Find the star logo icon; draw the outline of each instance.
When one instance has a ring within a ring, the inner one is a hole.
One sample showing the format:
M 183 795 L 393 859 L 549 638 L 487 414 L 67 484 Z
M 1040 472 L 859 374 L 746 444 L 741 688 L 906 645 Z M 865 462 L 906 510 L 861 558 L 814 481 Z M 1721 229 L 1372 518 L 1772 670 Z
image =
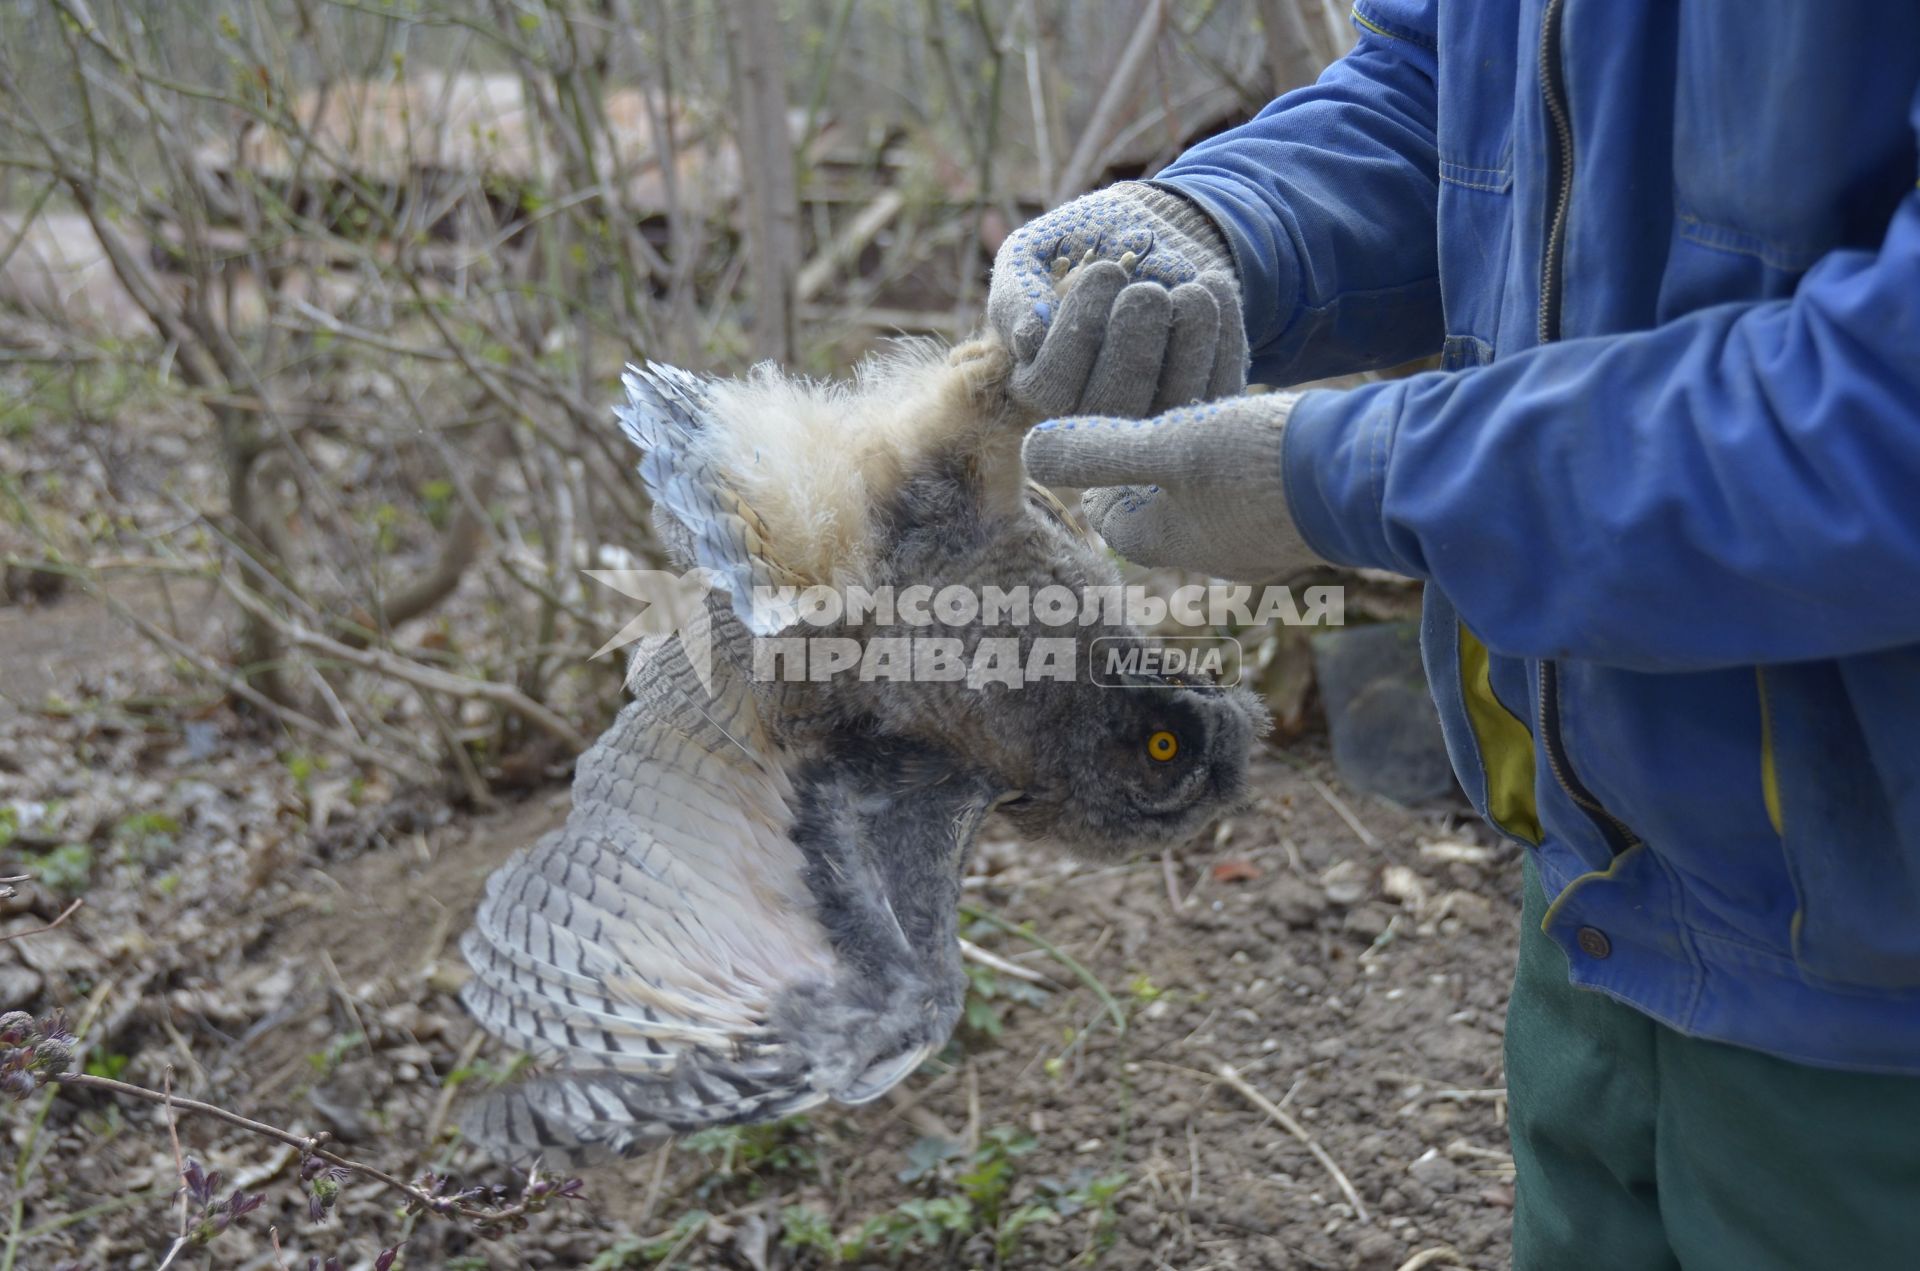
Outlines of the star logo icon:
M 712 692 L 712 644 L 711 619 L 705 600 L 717 577 L 704 567 L 682 573 L 660 570 L 620 569 L 593 569 L 582 571 L 590 578 L 641 604 L 641 611 L 591 655 L 595 659 L 630 645 L 677 638 L 689 663 L 705 690 Z

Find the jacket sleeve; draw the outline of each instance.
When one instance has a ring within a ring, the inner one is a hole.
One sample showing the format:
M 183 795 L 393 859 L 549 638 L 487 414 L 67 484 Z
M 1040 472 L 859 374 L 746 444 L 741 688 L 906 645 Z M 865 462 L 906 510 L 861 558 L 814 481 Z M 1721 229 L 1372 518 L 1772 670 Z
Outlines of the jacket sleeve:
M 1283 95 L 1248 123 L 1191 147 L 1153 180 L 1198 202 L 1220 226 L 1231 247 L 1244 290 L 1253 379 L 1280 385 L 1395 364 L 1437 351 L 1443 339 L 1437 257 L 1436 63 L 1433 0 L 1362 0 L 1354 9 L 1359 42 L 1312 85 Z
M 1920 191 L 1904 198 L 1879 249 L 1830 251 L 1804 276 L 1791 299 L 1714 306 L 1651 330 L 1539 346 L 1481 368 L 1303 395 L 1285 433 L 1283 467 L 1290 505 L 1308 542 L 1334 561 L 1393 570 L 1435 581 L 1486 645 L 1505 655 L 1581 658 L 1641 670 L 1680 670 L 1846 656 L 1920 643 Z

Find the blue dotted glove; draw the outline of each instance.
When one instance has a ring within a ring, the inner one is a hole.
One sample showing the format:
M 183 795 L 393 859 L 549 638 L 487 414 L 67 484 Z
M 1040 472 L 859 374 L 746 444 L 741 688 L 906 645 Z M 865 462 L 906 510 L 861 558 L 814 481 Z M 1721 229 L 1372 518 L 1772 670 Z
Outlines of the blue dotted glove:
M 1089 488 L 1082 501 L 1090 522 L 1115 550 L 1137 563 L 1182 567 L 1241 582 L 1280 581 L 1327 562 L 1306 545 L 1289 511 L 1282 469 L 1282 436 L 1297 394 L 1276 393 L 1184 407 L 1144 420 L 1080 416 L 1042 423 L 1027 435 L 1022 453 L 1031 476 L 1045 484 Z
M 1138 417 L 1176 406 L 1241 393 L 1246 383 L 1247 347 L 1238 284 L 1227 244 L 1206 214 L 1185 198 L 1143 183 L 1124 182 L 1081 197 L 1028 223 L 1007 238 L 996 258 L 986 317 L 1014 356 L 1011 392 L 1016 402 L 1039 417 L 1085 414 Z

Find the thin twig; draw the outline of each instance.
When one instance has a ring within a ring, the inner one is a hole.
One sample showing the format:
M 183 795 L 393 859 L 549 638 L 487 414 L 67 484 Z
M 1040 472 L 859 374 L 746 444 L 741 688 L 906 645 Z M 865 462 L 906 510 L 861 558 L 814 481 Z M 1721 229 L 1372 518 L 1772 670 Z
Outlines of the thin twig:
M 160 1265 L 162 1269 L 172 1264 L 186 1244 L 190 1205 L 188 1182 L 185 1173 L 185 1164 L 179 1138 L 172 1091 L 173 1068 L 168 1064 L 163 1070 L 163 1106 L 179 1184 L 180 1211 L 176 1239 Z
M 1351 809 L 1332 789 L 1327 783 L 1317 777 L 1309 776 L 1308 780 L 1316 791 L 1366 846 L 1372 849 L 1380 848 L 1381 842 L 1358 818 Z
M 173 1266 L 178 1255 L 187 1246 L 187 1240 L 184 1235 L 176 1238 L 163 1259 L 157 1266 L 156 1271 L 164 1271 Z
M 95 1090 L 161 1104 L 179 1112 L 207 1115 L 291 1147 L 365 1178 L 376 1181 L 402 1193 L 431 1212 L 493 1224 L 528 1213 L 528 1202 L 519 1202 L 496 1209 L 473 1205 L 430 1193 L 372 1165 L 337 1154 L 323 1146 L 331 1137 L 324 1131 L 314 1135 L 302 1135 L 240 1115 L 220 1106 L 112 1079 L 81 1073 L 69 1073 L 47 1078 L 51 1085 Z
M 92 586 L 93 593 L 120 619 L 129 623 L 154 643 L 194 665 L 200 672 L 224 686 L 231 693 L 275 717 L 291 729 L 312 734 L 372 767 L 389 769 L 423 785 L 432 785 L 435 773 L 410 758 L 375 748 L 317 722 L 301 712 L 286 708 L 246 682 L 244 677 L 228 672 L 185 642 L 177 639 L 111 595 L 102 587 Z
M 1318 1142 L 1298 1121 L 1250 1084 L 1229 1064 L 1221 1063 L 1214 1070 L 1218 1078 L 1267 1115 L 1304 1145 L 1329 1174 L 1352 1207 L 1359 1222 L 1368 1224 L 1371 1220 L 1365 1206 L 1347 1175 Z
M 995 954 L 962 937 L 959 944 L 964 957 L 998 972 L 1023 981 L 1056 989 L 1061 986 L 1048 976 Z
M 985 921 L 1008 934 L 1017 936 L 1030 942 L 1058 961 L 1093 991 L 1113 1021 L 1117 1031 L 1124 1034 L 1127 1026 L 1125 1012 L 1103 983 L 1084 965 L 1056 945 L 1032 931 L 1012 923 L 996 914 L 975 906 L 962 904 L 961 909 L 967 916 Z
M 76 898 L 52 921 L 40 927 L 0 936 L 0 943 L 21 939 L 27 937 L 46 933 L 59 927 L 76 911 L 85 903 L 83 898 Z M 0 881 L 7 883 L 18 881 L 25 881 L 26 875 L 19 879 L 8 879 Z
M 651 1222 L 657 1210 L 673 1150 L 673 1142 L 669 1140 L 662 1143 L 654 1154 L 653 1163 L 636 1227 L 644 1227 Z
M 1212 1074 L 1194 1068 L 1153 1060 L 1143 1062 L 1157 1068 L 1182 1073 L 1205 1080 L 1220 1080 L 1268 1116 L 1305 1146 L 1332 1178 L 1353 1210 L 1358 1221 L 1370 1224 L 1371 1219 L 1365 1206 L 1347 1175 L 1302 1124 L 1246 1081 L 1229 1063 L 1219 1063 Z
M 311 630 L 295 620 L 278 615 L 253 593 L 223 577 L 222 586 L 237 603 L 274 627 L 293 644 L 322 653 L 331 658 L 394 678 L 425 690 L 445 693 L 453 697 L 486 700 L 507 709 L 579 752 L 587 747 L 589 740 L 558 714 L 524 695 L 512 685 L 445 673 L 374 648 L 358 649 Z
M 886 1097 L 892 1108 L 893 1115 L 905 1118 L 919 1130 L 923 1136 L 942 1139 L 951 1142 L 961 1142 L 962 1136 L 954 1131 L 936 1114 L 922 1105 L 924 1092 L 910 1093 L 898 1086 L 887 1091 Z

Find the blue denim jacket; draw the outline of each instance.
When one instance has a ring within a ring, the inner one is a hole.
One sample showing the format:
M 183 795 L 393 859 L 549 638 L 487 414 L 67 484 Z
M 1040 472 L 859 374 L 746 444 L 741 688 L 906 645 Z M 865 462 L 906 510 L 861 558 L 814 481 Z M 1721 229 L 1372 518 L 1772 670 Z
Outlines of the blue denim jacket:
M 1572 977 L 1685 1032 L 1828 1067 L 1920 1074 L 1920 51 L 1920 4 L 1787 0 L 1675 4 L 1667 0 L 1361 0 L 1358 46 L 1311 87 L 1286 95 L 1244 126 L 1192 148 L 1159 178 L 1207 207 L 1228 236 L 1245 284 L 1255 379 L 1284 384 L 1442 352 L 1444 370 L 1301 399 L 1285 438 L 1283 475 L 1303 534 L 1326 557 L 1427 579 L 1424 656 L 1456 768 L 1474 803 L 1505 833 L 1534 846 L 1552 906 L 1544 927 L 1569 954 Z

